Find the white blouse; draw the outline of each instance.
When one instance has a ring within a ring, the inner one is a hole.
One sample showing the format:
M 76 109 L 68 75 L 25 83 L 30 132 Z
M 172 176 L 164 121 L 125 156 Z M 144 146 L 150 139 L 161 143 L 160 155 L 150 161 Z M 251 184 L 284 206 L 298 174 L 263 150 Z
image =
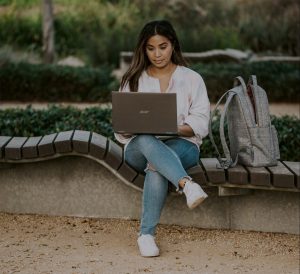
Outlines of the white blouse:
M 183 66 L 177 66 L 170 79 L 169 85 L 166 92 L 177 94 L 177 119 L 178 125 L 188 124 L 193 129 L 195 136 L 191 137 L 179 137 L 195 143 L 198 147 L 202 144 L 202 140 L 208 133 L 208 126 L 210 114 L 210 105 L 205 84 L 201 76 L 193 70 Z M 142 92 L 155 92 L 160 93 L 160 86 L 159 79 L 149 76 L 145 70 L 139 80 L 138 89 Z M 136 136 L 126 138 L 120 134 L 115 133 L 116 139 L 121 143 L 126 145 Z M 130 92 L 128 83 L 122 91 L 123 92 Z

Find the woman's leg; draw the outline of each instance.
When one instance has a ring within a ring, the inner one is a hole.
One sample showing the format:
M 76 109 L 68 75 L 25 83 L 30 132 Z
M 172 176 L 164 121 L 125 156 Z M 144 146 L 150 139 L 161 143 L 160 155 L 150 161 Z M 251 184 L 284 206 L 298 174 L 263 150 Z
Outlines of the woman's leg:
M 179 158 L 184 169 L 186 170 L 190 168 L 199 164 L 199 160 L 200 154 L 198 147 L 194 144 L 189 141 L 186 140 L 181 138 L 171 138 L 173 139 L 169 139 L 164 142 L 167 146 L 175 152 Z
M 156 226 L 159 220 L 163 206 L 164 205 L 168 190 L 168 180 L 159 173 L 148 168 L 147 168 L 147 160 L 141 152 L 138 144 L 131 141 L 126 148 L 125 153 L 125 161 L 136 170 L 141 173 L 147 172 L 146 173 L 144 184 L 143 195 L 142 207 L 141 224 L 140 234 L 147 234 L 154 235 Z
M 168 190 L 168 179 L 163 176 L 159 171 L 155 171 L 148 168 L 147 167 L 143 193 L 143 205 L 141 223 L 141 234 L 149 234 L 154 235 L 156 226 L 158 224 L 163 206 L 165 202 Z M 179 160 L 182 167 L 186 169 L 195 165 L 198 163 L 199 153 L 197 146 L 186 140 L 179 138 L 175 138 L 165 141 L 165 144 L 162 143 L 162 147 L 167 147 L 167 152 L 171 151 L 171 156 L 175 155 L 175 161 Z M 141 172 L 145 168 L 147 160 L 140 151 L 140 144 L 136 142 L 130 142 L 125 152 L 125 158 L 127 162 L 137 170 Z M 185 169 L 182 177 L 187 176 Z M 158 140 L 159 144 L 162 142 Z
M 164 206 L 168 191 L 168 180 L 159 173 L 155 171 L 148 169 L 146 173 L 143 192 L 143 203 L 141 220 L 140 233 L 145 235 L 149 234 L 154 236 L 157 224 L 158 224 L 163 207 Z
M 180 188 L 178 184 L 181 179 L 188 176 L 182 164 L 180 159 L 176 153 L 164 143 L 162 141 L 151 135 L 139 135 L 132 140 L 128 145 L 125 152 L 125 158 L 129 164 L 134 167 L 138 164 L 130 159 L 129 155 L 137 152 L 145 158 L 148 164 L 152 167 L 164 177 L 173 184 L 174 184 L 177 189 Z M 127 160 L 126 158 L 126 154 L 128 154 Z
M 156 227 L 159 221 L 163 207 L 165 203 L 168 191 L 168 180 L 158 172 L 148 169 L 147 168 L 145 181 L 144 185 L 143 200 L 143 208 L 141 222 L 141 234 L 149 234 L 154 235 Z M 199 158 L 199 151 L 197 146 L 186 140 L 179 138 L 175 138 L 163 142 L 176 153 L 180 160 L 184 168 L 187 169 L 198 164 Z
M 138 172 L 140 173 L 144 173 L 144 171 L 147 165 L 147 160 L 141 152 L 139 148 L 136 144 L 131 141 L 126 148 L 124 154 L 124 158 L 126 162 Z
M 125 160 L 134 168 L 139 172 L 143 171 L 147 163 L 151 165 L 146 169 L 145 168 L 146 174 L 143 193 L 143 202 L 140 237 L 138 239 L 138 243 L 140 250 L 142 256 L 150 257 L 159 255 L 159 250 L 153 238 L 166 198 L 168 190 L 168 179 L 159 171 L 161 170 L 171 178 L 172 178 L 172 171 L 178 176 L 173 176 L 173 184 L 178 188 L 179 178 L 188 177 L 184 169 L 198 164 L 199 154 L 198 148 L 193 144 L 188 141 L 179 138 L 166 141 L 165 144 L 152 136 L 148 137 L 138 138 L 138 142 L 133 142 L 135 139 L 129 143 L 125 151 Z M 157 168 L 154 171 L 151 167 Z M 159 168 L 161 164 L 163 166 Z

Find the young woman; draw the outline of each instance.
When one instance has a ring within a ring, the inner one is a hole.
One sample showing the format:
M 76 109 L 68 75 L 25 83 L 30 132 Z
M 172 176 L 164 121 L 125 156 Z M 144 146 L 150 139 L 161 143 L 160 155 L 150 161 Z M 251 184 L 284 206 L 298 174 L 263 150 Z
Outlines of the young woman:
M 164 139 L 151 135 L 140 135 L 136 136 L 115 134 L 118 141 L 125 145 L 125 161 L 139 172 L 146 172 L 143 193 L 143 204 L 141 220 L 140 235 L 137 241 L 141 255 L 146 257 L 159 256 L 159 251 L 154 238 L 155 232 L 168 191 L 168 181 L 172 183 L 179 192 L 183 192 L 186 196 L 188 207 L 192 209 L 199 205 L 207 196 L 207 195 L 198 184 L 193 182 L 186 172 L 187 169 L 198 164 L 199 156 L 199 148 L 203 139 L 208 133 L 208 126 L 210 111 L 210 106 L 205 85 L 200 75 L 186 67 L 186 63 L 183 58 L 177 36 L 171 24 L 166 20 L 148 22 L 141 31 L 131 65 L 122 78 L 120 92 L 146 92 L 177 93 L 178 133 L 179 137 L 175 138 Z

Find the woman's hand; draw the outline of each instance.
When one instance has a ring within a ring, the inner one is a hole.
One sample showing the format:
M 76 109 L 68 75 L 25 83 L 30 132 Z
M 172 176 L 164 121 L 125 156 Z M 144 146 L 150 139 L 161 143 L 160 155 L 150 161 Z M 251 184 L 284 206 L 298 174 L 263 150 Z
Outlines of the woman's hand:
M 121 135 L 125 138 L 129 138 L 133 136 L 134 135 L 127 133 L 123 133 L 125 134 L 119 134 Z
M 179 125 L 178 128 L 178 135 L 180 136 L 187 137 L 191 137 L 195 135 L 193 129 L 187 124 L 183 124 L 185 125 Z

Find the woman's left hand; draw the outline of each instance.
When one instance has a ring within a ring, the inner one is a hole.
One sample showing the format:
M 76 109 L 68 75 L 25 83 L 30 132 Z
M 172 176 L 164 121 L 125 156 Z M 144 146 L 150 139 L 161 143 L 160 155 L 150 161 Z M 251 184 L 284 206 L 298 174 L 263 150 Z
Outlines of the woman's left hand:
M 195 135 L 193 129 L 187 124 L 183 124 L 185 125 L 179 125 L 178 128 L 178 135 L 180 136 L 187 137 L 191 137 Z

